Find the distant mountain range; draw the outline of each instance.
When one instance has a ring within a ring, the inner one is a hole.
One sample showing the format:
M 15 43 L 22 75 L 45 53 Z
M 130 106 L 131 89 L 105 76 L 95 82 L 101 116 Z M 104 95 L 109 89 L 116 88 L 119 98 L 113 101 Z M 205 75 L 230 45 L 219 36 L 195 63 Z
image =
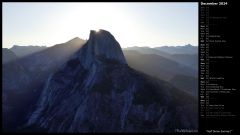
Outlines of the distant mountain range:
M 3 48 L 2 51 L 2 56 L 3 56 L 2 60 L 3 64 L 5 64 L 12 61 L 16 60 L 18 58 L 15 53 L 10 50 L 11 49 Z
M 129 64 L 129 66 L 152 76 L 154 76 L 167 81 L 177 74 L 182 75 L 192 76 L 196 77 L 197 76 L 197 72 L 193 69 L 189 67 L 175 61 L 159 55 L 153 54 L 142 54 L 136 51 L 132 51 L 124 50 L 124 54 Z
M 126 58 L 130 66 L 137 70 L 141 71 L 147 74 L 167 81 L 174 86 L 184 91 L 186 91 L 196 97 L 197 97 L 198 79 L 197 80 L 198 72 L 198 48 L 197 46 L 193 46 L 188 44 L 189 45 L 181 46 L 165 46 L 152 48 L 146 47 L 136 47 L 138 46 L 125 48 L 123 50 Z
M 198 54 L 198 47 L 196 46 L 190 45 L 192 44 L 188 44 L 184 46 L 165 46 L 157 47 L 153 48 L 155 49 L 166 52 L 166 53 L 173 54 Z
M 21 57 L 29 55 L 35 53 L 39 51 L 41 51 L 47 48 L 46 46 L 21 46 L 15 45 L 11 48 L 10 49 L 11 51 L 15 53 L 18 57 Z
M 169 80 L 169 84 L 170 82 L 171 84 L 179 89 L 180 89 L 188 93 L 197 98 L 198 94 L 198 78 L 196 77 L 182 75 L 178 74 L 179 75 L 176 75 Z
M 159 50 L 154 48 L 146 47 L 141 47 L 135 46 L 133 47 L 128 47 L 123 49 L 123 51 L 128 50 L 134 50 L 139 52 L 143 54 L 154 54 L 165 57 L 170 57 L 170 54 L 164 51 Z
M 198 69 L 198 48 L 197 46 L 193 46 L 188 44 L 189 45 L 181 46 L 175 46 L 177 47 L 171 46 L 165 46 L 152 48 L 148 47 L 136 47 L 138 46 L 125 48 L 122 50 L 134 50 L 139 52 L 143 54 L 155 54 L 166 58 L 172 60 L 189 67 L 197 71 Z
M 100 30 L 99 32 L 91 31 L 89 40 L 86 41 L 78 38 L 75 38 L 65 43 L 45 48 L 39 47 L 35 47 L 29 51 L 23 52 L 20 46 L 14 52 L 10 49 L 2 49 L 3 55 L 3 131 L 10 132 L 98 132 L 175 132 L 175 129 L 197 129 L 198 125 L 197 105 L 195 84 L 197 75 L 193 64 L 187 65 L 184 57 L 180 59 L 170 59 L 173 54 L 155 49 L 148 49 L 136 48 L 139 50 L 129 49 L 122 51 L 121 47 L 112 34 L 104 30 Z

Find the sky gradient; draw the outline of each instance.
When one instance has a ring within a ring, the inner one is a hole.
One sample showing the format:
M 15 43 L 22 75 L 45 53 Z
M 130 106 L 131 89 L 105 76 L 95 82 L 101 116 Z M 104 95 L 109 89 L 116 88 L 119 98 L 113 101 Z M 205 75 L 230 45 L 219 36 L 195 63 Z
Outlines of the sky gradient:
M 89 33 L 91 29 L 104 29 L 112 33 L 122 47 L 137 46 L 146 46 L 153 47 L 165 45 L 183 45 L 187 44 L 198 45 L 198 3 L 180 2 L 163 3 L 165 2 L 151 3 L 90 3 L 84 2 L 80 3 L 42 3 L 44 2 L 38 3 L 37 2 L 31 3 L 8 3 L 4 2 L 2 8 L 2 13 L 3 19 L 2 24 L 3 48 L 9 48 L 15 45 L 39 45 L 50 46 L 65 42 L 75 37 L 78 37 L 84 39 L 88 39 Z

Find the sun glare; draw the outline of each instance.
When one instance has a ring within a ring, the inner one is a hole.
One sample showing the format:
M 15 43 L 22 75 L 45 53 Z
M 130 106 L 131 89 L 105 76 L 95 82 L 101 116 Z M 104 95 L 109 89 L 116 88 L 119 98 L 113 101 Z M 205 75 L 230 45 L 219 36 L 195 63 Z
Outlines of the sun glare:
M 98 4 L 100 3 L 94 4 L 84 3 L 84 4 L 79 5 L 65 13 L 65 17 L 66 16 L 64 20 L 59 21 L 58 26 L 55 30 L 60 30 L 65 32 L 57 32 L 61 34 L 62 39 L 68 37 L 68 38 L 77 36 L 84 39 L 88 39 L 90 30 L 94 30 L 97 33 L 99 33 L 101 28 L 110 32 L 111 32 L 119 43 L 120 43 L 122 47 L 125 47 L 132 44 L 131 41 L 137 35 L 133 34 L 133 35 L 126 34 L 126 29 L 129 31 L 136 31 L 136 33 L 138 33 L 136 29 L 136 28 L 138 24 L 134 23 L 131 21 L 132 19 L 128 17 L 126 12 L 119 8 L 111 4 Z
M 99 32 L 101 30 L 97 29 L 96 28 L 95 32 Z

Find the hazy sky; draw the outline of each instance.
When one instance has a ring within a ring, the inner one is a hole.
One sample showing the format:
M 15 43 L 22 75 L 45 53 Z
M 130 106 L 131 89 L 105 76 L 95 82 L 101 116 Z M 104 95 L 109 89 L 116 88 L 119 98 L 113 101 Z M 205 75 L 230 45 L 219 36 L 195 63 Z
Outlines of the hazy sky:
M 198 3 L 176 2 L 165 3 L 161 2 L 155 3 L 89 3 L 82 3 L 65 3 L 35 3 L 14 3 L 3 3 L 3 20 L 2 24 L 3 32 L 3 47 L 6 48 L 12 47 L 12 45 L 42 45 L 51 46 L 56 44 L 65 42 L 75 37 L 79 37 L 84 39 L 88 39 L 90 29 L 104 29 L 112 33 L 122 47 L 135 46 L 147 46 L 152 47 L 164 45 L 183 45 L 187 44 L 198 45 Z

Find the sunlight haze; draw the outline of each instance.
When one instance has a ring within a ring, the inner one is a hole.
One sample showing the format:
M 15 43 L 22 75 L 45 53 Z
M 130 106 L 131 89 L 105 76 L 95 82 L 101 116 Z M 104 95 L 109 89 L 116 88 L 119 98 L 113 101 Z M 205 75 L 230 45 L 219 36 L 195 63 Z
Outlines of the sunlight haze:
M 73 3 L 39 3 L 35 2 L 30 3 L 4 2 L 2 11 L 3 19 L 2 25 L 3 31 L 3 42 L 2 44 L 4 48 L 9 48 L 15 45 L 28 45 L 51 46 L 57 44 L 66 42 L 74 37 L 78 37 L 84 39 L 88 39 L 90 30 L 104 29 L 113 34 L 113 35 L 123 48 L 133 46 L 146 46 L 153 47 L 165 45 L 173 46 L 191 44 L 197 46 L 198 44 L 198 3 L 179 3 L 175 2 L 167 3 L 160 2 L 156 3 L 89 3 L 85 2 Z

